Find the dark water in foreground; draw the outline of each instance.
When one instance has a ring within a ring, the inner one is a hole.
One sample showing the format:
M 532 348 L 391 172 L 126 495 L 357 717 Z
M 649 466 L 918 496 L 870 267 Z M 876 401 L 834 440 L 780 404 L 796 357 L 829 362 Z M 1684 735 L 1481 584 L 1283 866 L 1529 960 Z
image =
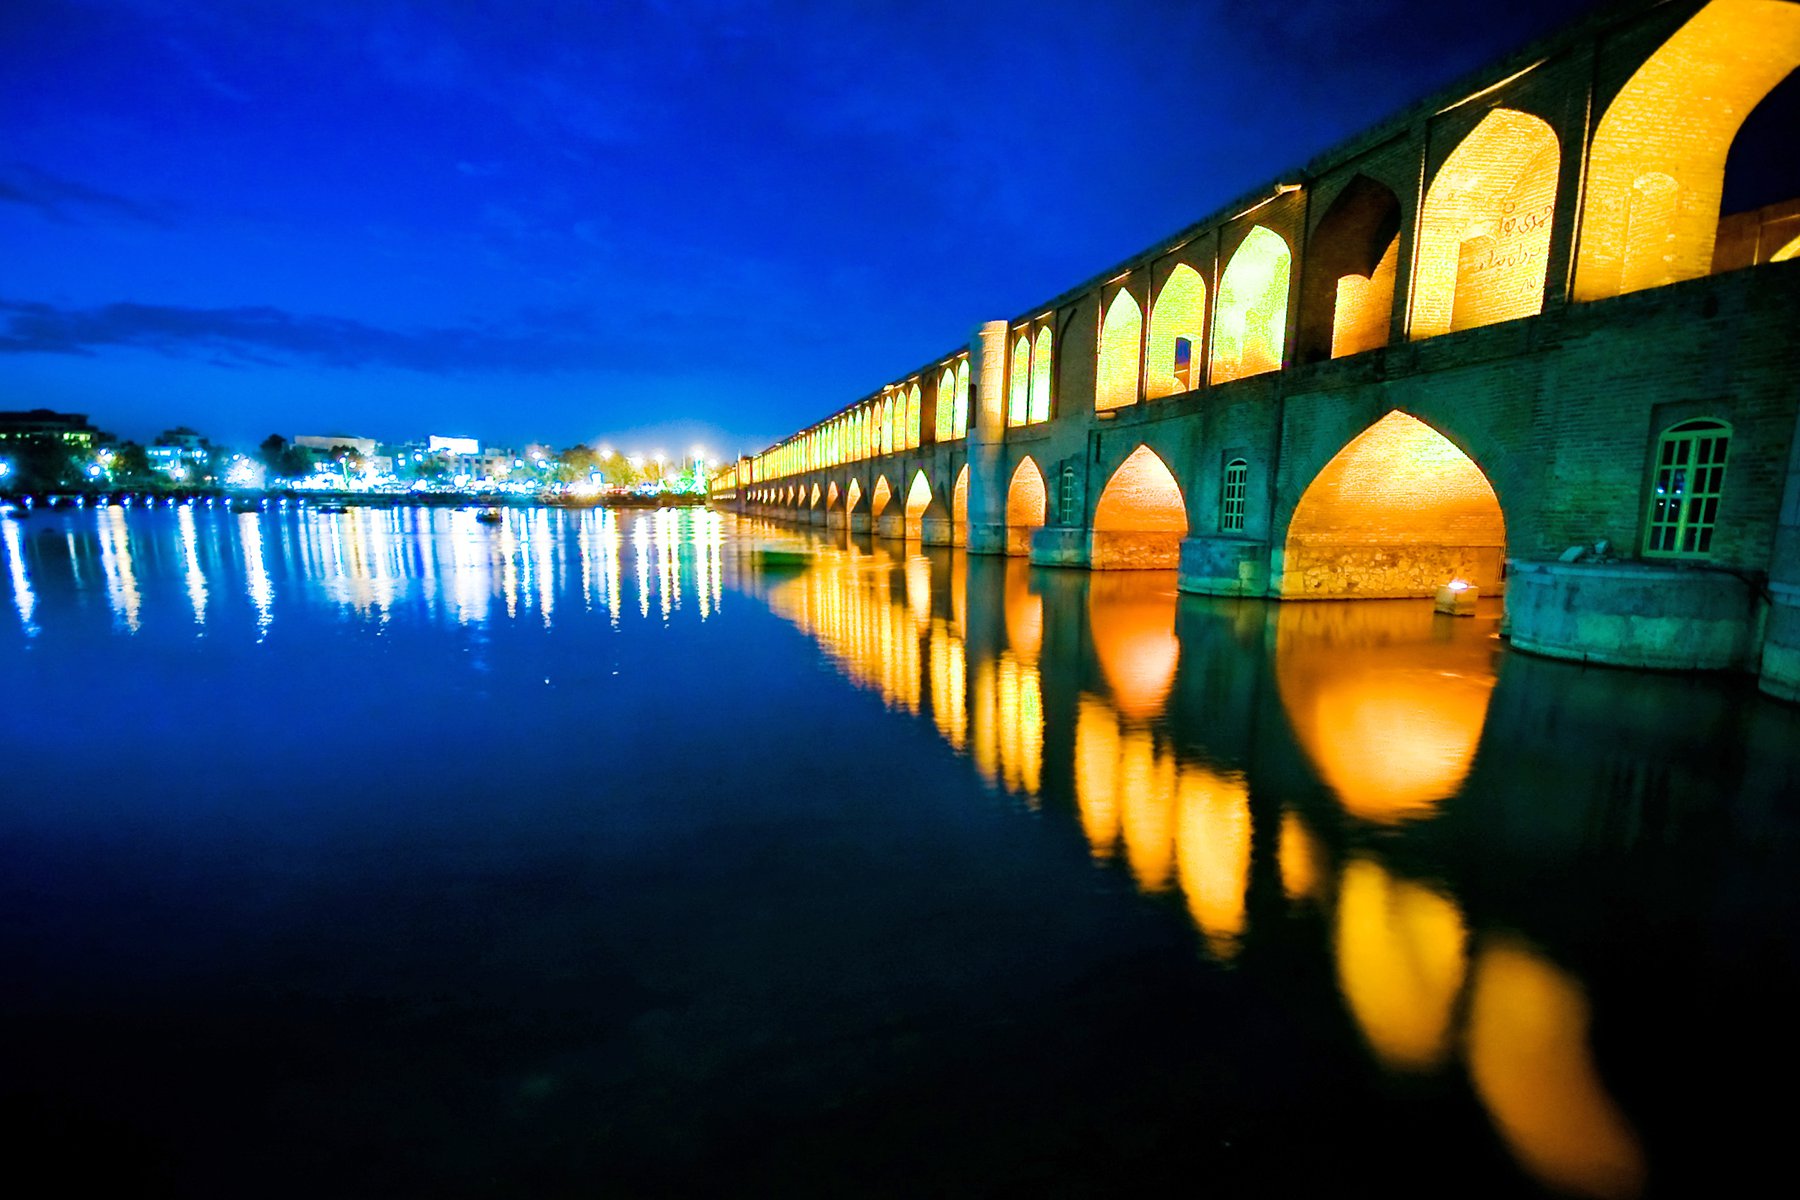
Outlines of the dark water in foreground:
M 497 529 L 455 512 L 248 515 L 110 510 L 0 521 L 0 688 L 9 712 L 0 739 L 0 1122 L 14 1179 L 52 1168 L 62 1195 L 98 1178 L 131 1180 L 117 1195 L 1112 1195 L 1156 1188 L 1224 1195 L 1736 1195 L 1788 1173 L 1800 952 L 1800 716 L 1727 681 L 1604 672 L 1506 653 L 1491 615 L 1457 622 L 1408 602 L 1282 607 L 1178 597 L 1168 576 L 1074 574 L 859 539 L 803 571 L 765 572 L 742 549 L 750 527 L 708 514 L 514 513 Z

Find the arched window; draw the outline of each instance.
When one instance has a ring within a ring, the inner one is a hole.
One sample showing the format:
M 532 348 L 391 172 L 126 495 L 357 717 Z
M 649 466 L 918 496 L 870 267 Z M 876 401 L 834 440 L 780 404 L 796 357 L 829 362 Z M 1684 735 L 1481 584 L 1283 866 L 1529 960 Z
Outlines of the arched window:
M 1538 314 L 1542 309 L 1549 240 L 1555 211 L 1560 147 L 1552 127 L 1536 116 L 1500 107 L 1488 113 L 1448 157 L 1431 182 L 1422 210 L 1412 302 L 1411 337 L 1418 339 Z
M 1150 325 L 1146 382 L 1146 396 L 1153 399 L 1193 390 L 1201 383 L 1200 357 L 1205 318 L 1206 286 L 1199 274 L 1186 264 L 1177 264 L 1163 285 L 1154 303 Z
M 955 436 L 960 438 L 966 436 L 968 423 L 969 403 L 969 370 L 967 358 L 958 360 L 956 371 L 956 386 L 953 427 Z
M 953 369 L 947 367 L 938 378 L 934 411 L 934 436 L 937 441 L 951 440 L 958 436 L 955 427 L 955 374 Z
M 1729 426 L 1717 420 L 1692 420 L 1676 425 L 1662 433 L 1657 451 L 1645 550 L 1647 556 L 1701 558 L 1709 555 L 1724 479 L 1731 432 Z
M 920 446 L 921 440 L 922 396 L 920 386 L 915 382 L 909 388 L 906 399 L 905 444 L 908 448 Z
M 1220 527 L 1222 532 L 1242 532 L 1245 527 L 1245 518 L 1247 483 L 1247 462 L 1240 458 L 1227 463 L 1223 478 Z
M 1284 349 L 1292 254 L 1285 239 L 1266 227 L 1258 226 L 1252 229 L 1232 256 L 1221 277 L 1216 303 L 1211 378 L 1215 385 L 1280 368 Z
M 1009 377 L 1007 420 L 1008 426 L 1024 425 L 1029 419 L 1030 361 L 1031 344 L 1029 332 L 1022 332 L 1016 335 L 1013 347 Z
M 1051 413 L 1052 360 L 1052 332 L 1048 325 L 1039 330 L 1034 342 L 1028 420 L 1033 423 L 1047 421 Z
M 1138 398 L 1142 318 L 1140 308 L 1128 289 L 1120 288 L 1107 310 L 1101 329 L 1095 407 L 1098 412 L 1135 404 Z

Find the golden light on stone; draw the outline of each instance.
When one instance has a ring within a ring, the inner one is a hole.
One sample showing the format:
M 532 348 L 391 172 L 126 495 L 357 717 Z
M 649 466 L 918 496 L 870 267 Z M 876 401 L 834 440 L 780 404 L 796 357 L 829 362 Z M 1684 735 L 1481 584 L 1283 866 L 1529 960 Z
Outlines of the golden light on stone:
M 929 482 L 922 470 L 916 472 L 907 494 L 905 506 L 904 535 L 908 540 L 920 540 L 924 515 L 931 505 L 933 497 Z
M 1038 331 L 1033 345 L 1031 381 L 1028 415 L 1028 422 L 1037 423 L 1048 420 L 1051 414 L 1051 394 L 1053 375 L 1053 338 L 1051 329 L 1047 326 Z
M 1370 276 L 1348 275 L 1340 277 L 1336 294 L 1332 332 L 1331 357 L 1337 358 L 1388 345 L 1397 267 L 1399 239 L 1397 235 L 1389 245 Z
M 1560 147 L 1552 127 L 1536 116 L 1502 107 L 1490 111 L 1445 160 L 1428 187 L 1420 220 L 1412 297 L 1411 336 L 1418 339 L 1537 314 L 1542 308 L 1549 241 L 1555 211 Z
M 879 518 L 884 512 L 891 498 L 891 489 L 886 477 L 882 476 L 877 481 L 872 492 L 870 513 L 872 518 Z
M 1127 288 L 1120 288 L 1109 305 L 1102 323 L 1097 370 L 1095 411 L 1105 411 L 1137 403 L 1143 314 Z
M 1282 559 L 1281 595 L 1288 598 L 1380 598 L 1433 596 L 1446 579 L 1461 578 L 1483 591 L 1497 591 L 1505 543 L 1504 521 L 1497 495 L 1480 468 L 1449 440 L 1411 415 L 1396 411 L 1388 414 L 1345 446 L 1316 476 L 1296 505 Z
M 1177 264 L 1163 284 L 1152 307 L 1148 344 L 1148 362 L 1145 387 L 1147 397 L 1153 399 L 1188 391 L 1199 385 L 1206 305 L 1206 286 L 1198 273 L 1186 264 Z
M 1094 513 L 1091 564 L 1095 569 L 1148 568 L 1169 568 L 1177 565 L 1180 543 L 1188 528 L 1185 506 L 1178 483 L 1164 461 L 1147 446 L 1139 446 L 1117 469 L 1102 492 Z
M 1442 1065 L 1449 1051 L 1451 1020 L 1466 971 L 1466 932 L 1462 914 L 1452 899 L 1422 884 L 1397 878 L 1371 858 L 1357 857 L 1346 865 L 1339 883 L 1335 933 L 1338 982 L 1349 1011 L 1372 1050 L 1387 1066 L 1408 1071 L 1429 1071 Z
M 1800 61 L 1800 5 L 1769 0 L 1711 0 L 1643 63 L 1612 101 L 1597 125 L 1590 156 L 1574 289 L 1576 300 L 1592 300 L 1707 275 L 1712 269 L 1728 153 L 1745 118 Z
M 1012 427 L 1026 424 L 1029 419 L 1031 341 L 1028 333 L 1022 332 L 1015 335 L 1009 375 L 1009 392 L 1007 410 L 1007 424 Z
M 1006 511 L 1007 541 L 1007 554 L 1023 555 L 1029 552 L 1030 531 L 1046 524 L 1047 498 L 1044 480 L 1034 460 L 1027 455 L 1016 468 L 1008 489 Z
M 957 475 L 952 494 L 952 519 L 957 528 L 966 529 L 968 514 L 969 468 L 965 462 Z
M 1282 236 L 1263 226 L 1254 227 L 1233 254 L 1220 279 L 1214 323 L 1211 381 L 1218 384 L 1278 369 L 1283 359 L 1292 253 Z
M 1639 1140 L 1601 1080 L 1588 1041 L 1589 1007 L 1580 982 L 1517 938 L 1485 938 L 1473 967 L 1467 1018 L 1466 1055 L 1475 1090 L 1511 1151 L 1529 1172 L 1561 1193 L 1611 1200 L 1626 1200 L 1643 1192 L 1647 1167 Z

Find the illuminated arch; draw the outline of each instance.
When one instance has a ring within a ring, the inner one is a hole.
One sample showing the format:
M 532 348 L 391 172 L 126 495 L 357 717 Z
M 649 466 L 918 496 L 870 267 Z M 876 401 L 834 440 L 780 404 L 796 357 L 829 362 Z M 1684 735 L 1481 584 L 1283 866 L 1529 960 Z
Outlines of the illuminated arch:
M 1400 202 L 1389 187 L 1358 174 L 1337 195 L 1307 241 L 1309 263 L 1303 276 L 1298 339 L 1298 357 L 1307 362 L 1344 356 L 1387 345 L 1391 323 L 1401 220 Z
M 1593 300 L 1705 275 L 1711 272 L 1729 149 L 1747 115 L 1800 63 L 1800 5 L 1769 0 L 1711 0 L 1640 66 L 1612 102 L 1597 125 L 1590 155 L 1574 290 L 1576 300 Z
M 932 506 L 934 498 L 930 484 L 923 470 L 917 470 L 908 491 L 905 503 L 903 536 L 909 540 L 921 540 L 922 526 L 926 512 Z
M 1121 287 L 1106 311 L 1101 330 L 1097 375 L 1095 407 L 1098 412 L 1136 404 L 1138 395 L 1142 324 L 1141 310 L 1128 289 Z
M 1102 492 L 1095 510 L 1090 566 L 1095 569 L 1147 569 L 1176 567 L 1179 556 L 1179 544 L 1188 532 L 1185 504 L 1177 480 L 1162 459 L 1146 445 L 1139 445 L 1114 473 Z
M 896 437 L 897 426 L 896 417 L 896 397 L 890 396 L 881 401 L 881 453 L 886 454 L 892 453 L 898 448 Z
M 969 469 L 966 462 L 957 475 L 953 488 L 952 511 L 952 519 L 956 526 L 966 528 L 968 516 Z
M 1768 261 L 1775 262 L 1787 261 L 1800 256 L 1800 237 L 1796 237 L 1774 253 Z
M 968 423 L 969 401 L 969 367 L 966 358 L 958 361 L 956 369 L 956 385 L 953 428 L 955 436 L 959 438 L 966 436 Z
M 1010 364 L 1007 415 L 1007 425 L 1014 426 L 1026 424 L 1029 419 L 1029 407 L 1031 340 L 1028 332 L 1020 332 L 1015 336 Z
M 818 508 L 821 498 L 821 490 L 819 485 L 815 482 L 811 489 L 809 507 Z
M 1287 241 L 1274 231 L 1260 225 L 1253 228 L 1233 254 L 1220 278 L 1213 329 L 1211 381 L 1216 384 L 1275 370 L 1281 366 L 1284 349 L 1292 255 Z
M 953 369 L 947 367 L 940 375 L 937 383 L 934 410 L 934 438 L 939 441 L 951 440 L 959 436 L 955 429 L 955 374 Z
M 1206 307 L 1206 286 L 1198 273 L 1187 264 L 1177 264 L 1164 283 L 1153 304 L 1150 324 L 1145 388 L 1147 397 L 1153 399 L 1193 390 L 1201 384 L 1204 324 Z
M 1302 495 L 1289 525 L 1282 569 L 1281 595 L 1291 598 L 1384 598 L 1432 595 L 1452 578 L 1468 581 L 1488 595 L 1497 591 L 1505 544 L 1504 521 L 1498 496 L 1478 466 L 1443 435 L 1410 415 L 1395 410 L 1352 440 L 1322 469 Z
M 1014 555 L 1028 554 L 1031 529 L 1045 525 L 1047 510 L 1047 494 L 1043 477 L 1037 465 L 1028 455 L 1018 465 L 1008 487 L 1006 513 L 1007 541 L 1007 553 Z
M 854 512 L 861 499 L 862 494 L 859 480 L 852 478 L 849 483 L 846 490 L 845 508 L 846 514 Z
M 885 476 L 878 478 L 871 497 L 870 513 L 872 518 L 879 518 L 885 511 L 891 498 L 892 490 Z
M 922 395 L 920 385 L 913 383 L 907 392 L 906 415 L 904 430 L 906 447 L 913 448 L 921 445 Z
M 829 484 L 826 494 L 826 506 L 828 511 L 836 510 L 840 496 L 839 487 L 834 479 Z
M 1052 361 L 1052 331 L 1046 326 L 1039 330 L 1034 343 L 1028 420 L 1033 423 L 1047 421 L 1051 413 L 1051 397 L 1053 376 Z
M 1533 315 L 1542 310 L 1549 240 L 1556 206 L 1560 148 L 1555 132 L 1539 117 L 1500 107 L 1488 113 L 1448 157 L 1431 182 L 1421 213 L 1411 307 L 1411 337 L 1418 339 Z

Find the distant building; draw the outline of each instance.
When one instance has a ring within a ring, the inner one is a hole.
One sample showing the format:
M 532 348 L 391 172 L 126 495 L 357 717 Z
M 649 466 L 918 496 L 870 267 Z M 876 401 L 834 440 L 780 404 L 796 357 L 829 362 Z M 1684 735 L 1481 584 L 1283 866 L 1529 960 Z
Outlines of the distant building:
M 82 453 L 91 450 L 99 433 L 89 422 L 85 414 L 60 413 L 45 408 L 25 411 L 0 411 L 0 442 L 9 441 L 49 439 L 59 440 Z
M 188 427 L 178 427 L 161 434 L 153 444 L 146 448 L 146 456 L 153 469 L 176 480 L 195 478 L 204 473 L 212 451 L 201 435 Z
M 347 435 L 301 435 L 293 438 L 291 443 L 294 447 L 314 453 L 315 458 L 328 456 L 339 447 L 347 447 L 355 450 L 366 458 L 373 457 L 377 451 L 377 439 L 355 437 Z

